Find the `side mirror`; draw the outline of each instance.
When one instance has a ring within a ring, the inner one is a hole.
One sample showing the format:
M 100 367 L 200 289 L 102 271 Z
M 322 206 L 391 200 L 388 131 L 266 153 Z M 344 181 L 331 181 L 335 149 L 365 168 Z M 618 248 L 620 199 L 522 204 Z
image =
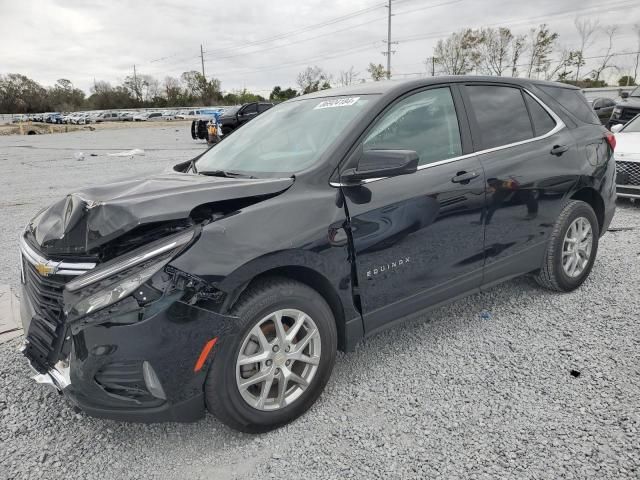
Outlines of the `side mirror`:
M 611 132 L 613 133 L 617 133 L 622 130 L 622 128 L 625 126 L 622 124 L 614 124 L 610 129 Z
M 621 93 L 621 98 L 623 99 L 627 99 L 629 96 L 629 92 L 625 91 Z
M 416 151 L 408 150 L 367 150 L 362 152 L 357 167 L 345 170 L 342 175 L 343 182 L 350 184 L 359 184 L 359 182 L 366 179 L 388 177 L 413 173 L 417 171 L 419 157 Z

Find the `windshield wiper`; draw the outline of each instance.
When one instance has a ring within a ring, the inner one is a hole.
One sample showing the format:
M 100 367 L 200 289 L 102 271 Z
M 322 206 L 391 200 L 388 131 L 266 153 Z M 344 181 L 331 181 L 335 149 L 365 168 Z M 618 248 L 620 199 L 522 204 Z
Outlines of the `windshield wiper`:
M 221 170 L 213 170 L 209 171 L 198 171 L 197 173 L 202 175 L 213 176 L 223 177 L 230 178 L 256 178 L 256 177 L 249 175 L 237 172 Z

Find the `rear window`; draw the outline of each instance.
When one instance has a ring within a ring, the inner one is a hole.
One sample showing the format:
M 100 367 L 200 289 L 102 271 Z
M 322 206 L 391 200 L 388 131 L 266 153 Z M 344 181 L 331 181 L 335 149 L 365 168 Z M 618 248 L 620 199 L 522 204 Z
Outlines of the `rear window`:
M 543 91 L 552 97 L 561 105 L 578 119 L 584 122 L 594 124 L 600 124 L 600 120 L 590 106 L 582 93 L 578 90 L 548 86 L 537 86 Z
M 486 149 L 509 144 L 532 138 L 533 134 L 531 122 L 520 89 L 511 87 L 480 85 L 471 85 L 466 88 L 477 122 L 481 137 L 480 141 L 482 149 Z

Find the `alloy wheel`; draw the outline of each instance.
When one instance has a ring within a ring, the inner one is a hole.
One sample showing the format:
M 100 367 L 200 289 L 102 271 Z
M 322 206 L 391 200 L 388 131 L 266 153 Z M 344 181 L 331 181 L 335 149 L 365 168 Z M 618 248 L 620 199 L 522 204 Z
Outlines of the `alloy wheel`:
M 238 389 L 243 399 L 252 407 L 259 410 L 270 411 L 281 409 L 293 403 L 308 388 L 317 372 L 321 353 L 321 340 L 318 328 L 310 316 L 298 309 L 284 309 L 273 312 L 261 319 L 249 332 L 243 340 L 236 363 L 236 380 Z
M 584 271 L 590 261 L 593 244 L 593 234 L 590 222 L 585 217 L 577 217 L 570 225 L 564 237 L 562 253 L 562 264 L 565 274 L 572 278 L 578 277 Z

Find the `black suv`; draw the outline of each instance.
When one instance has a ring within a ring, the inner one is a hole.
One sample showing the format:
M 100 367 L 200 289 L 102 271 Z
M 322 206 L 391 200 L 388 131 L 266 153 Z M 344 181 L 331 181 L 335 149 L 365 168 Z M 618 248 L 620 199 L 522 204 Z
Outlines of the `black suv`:
M 578 89 L 566 85 L 530 80 L 481 77 L 439 77 L 406 82 L 378 82 L 306 95 L 278 105 L 192 161 L 176 165 L 173 172 L 84 189 L 61 199 L 34 217 L 21 238 L 23 292 L 21 306 L 26 338 L 23 350 L 41 382 L 53 384 L 84 411 L 95 416 L 138 421 L 191 421 L 202 416 L 206 407 L 222 421 L 242 431 L 259 432 L 283 425 L 305 412 L 320 395 L 332 371 L 337 349 L 351 350 L 362 338 L 394 325 L 402 317 L 476 292 L 516 276 L 532 273 L 543 287 L 567 293 L 584 283 L 595 261 L 600 236 L 607 230 L 615 209 L 613 137 L 601 124 Z
M 230 107 L 224 110 L 224 111 L 220 117 L 220 122 L 223 135 L 227 135 L 236 129 L 254 118 L 260 114 L 273 107 L 274 103 L 264 102 L 255 102 L 251 103 L 247 103 L 240 106 Z
M 638 87 L 629 93 L 624 91 L 621 96 L 623 101 L 617 103 L 614 108 L 607 126 L 610 127 L 616 124 L 625 124 L 630 120 L 640 113 L 640 87 Z

